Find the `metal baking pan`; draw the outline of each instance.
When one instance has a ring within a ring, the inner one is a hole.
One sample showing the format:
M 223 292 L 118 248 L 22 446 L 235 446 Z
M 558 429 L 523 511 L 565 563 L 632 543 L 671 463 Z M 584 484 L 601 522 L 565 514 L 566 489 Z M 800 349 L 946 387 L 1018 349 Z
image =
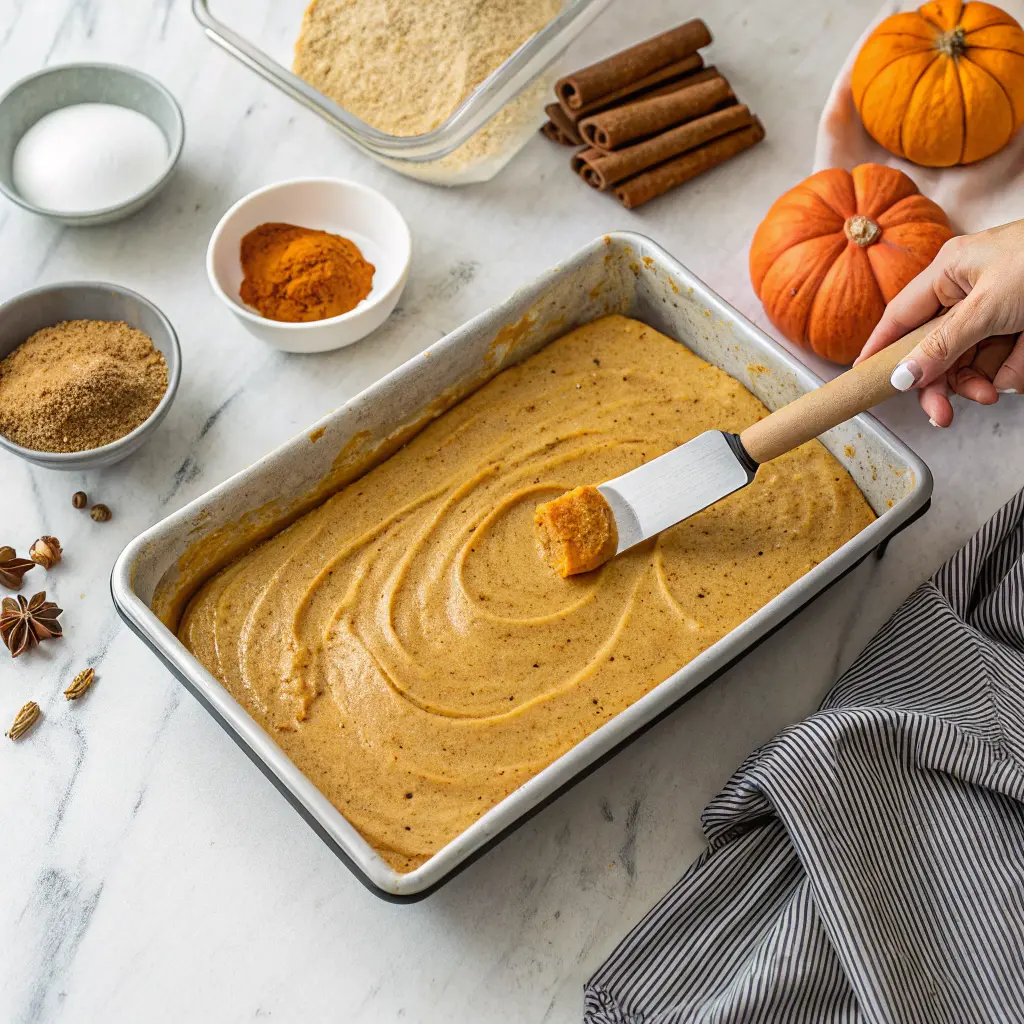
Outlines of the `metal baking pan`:
M 870 416 L 861 416 L 825 434 L 821 440 L 848 470 L 878 515 L 877 520 L 726 636 L 504 799 L 423 865 L 406 875 L 391 869 L 166 626 L 211 570 L 294 518 L 325 495 L 384 459 L 421 427 L 502 370 L 575 327 L 614 311 L 635 317 L 664 332 L 735 377 L 772 410 L 821 384 L 820 380 L 649 239 L 625 231 L 600 238 L 490 310 L 473 319 L 265 457 L 140 535 L 125 548 L 112 570 L 112 595 L 120 614 L 245 751 L 338 857 L 376 894 L 397 901 L 420 899 L 722 672 L 927 508 L 933 484 L 929 470 L 900 440 Z

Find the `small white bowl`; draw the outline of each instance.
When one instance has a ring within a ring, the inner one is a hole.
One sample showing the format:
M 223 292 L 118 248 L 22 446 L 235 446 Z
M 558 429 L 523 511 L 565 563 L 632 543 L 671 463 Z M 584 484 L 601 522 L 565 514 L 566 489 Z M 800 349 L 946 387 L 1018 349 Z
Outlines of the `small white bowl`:
M 357 342 L 381 325 L 392 312 L 403 292 L 411 260 L 411 238 L 407 224 L 395 206 L 379 192 L 357 183 L 333 178 L 308 178 L 291 180 L 264 187 L 244 197 L 228 210 L 213 232 L 207 252 L 207 272 L 214 291 L 249 332 L 271 346 L 288 352 L 309 353 L 328 351 Z M 251 230 L 271 221 L 328 231 L 352 240 L 375 269 L 371 293 L 348 313 L 322 320 L 302 323 L 281 322 L 266 318 L 242 302 L 239 292 L 243 277 L 240 256 L 241 239 Z

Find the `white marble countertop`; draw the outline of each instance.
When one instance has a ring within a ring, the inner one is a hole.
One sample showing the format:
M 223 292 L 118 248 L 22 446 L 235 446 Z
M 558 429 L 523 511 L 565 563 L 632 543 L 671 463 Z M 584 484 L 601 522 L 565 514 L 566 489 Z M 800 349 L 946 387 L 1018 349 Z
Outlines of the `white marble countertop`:
M 912 401 L 895 400 L 880 415 L 927 460 L 937 477 L 932 512 L 893 542 L 884 561 L 866 563 L 739 665 L 422 904 L 394 907 L 369 894 L 328 851 L 227 736 L 121 623 L 109 599 L 108 578 L 113 559 L 130 537 L 244 466 L 546 267 L 608 229 L 631 227 L 649 234 L 764 327 L 746 276 L 746 244 L 771 199 L 808 173 L 817 115 L 839 63 L 874 11 L 876 0 L 730 0 L 712 5 L 664 0 L 613 4 L 576 48 L 582 61 L 700 12 L 716 34 L 712 58 L 762 117 L 769 136 L 761 148 L 633 215 L 571 178 L 565 153 L 539 137 L 492 183 L 447 193 L 400 178 L 355 152 L 329 128 L 206 42 L 184 0 L 0 0 L 0 87 L 45 64 L 94 59 L 130 63 L 163 79 L 183 103 L 189 138 L 180 172 L 157 202 L 127 224 L 66 231 L 0 204 L 0 297 L 62 278 L 103 278 L 133 287 L 155 300 L 175 323 L 184 349 L 184 380 L 169 418 L 145 449 L 116 468 L 83 476 L 40 471 L 0 452 L 1 540 L 23 550 L 41 533 L 57 534 L 68 554 L 45 586 L 65 609 L 66 638 L 12 664 L 0 659 L 0 723 L 28 699 L 37 699 L 46 718 L 29 740 L 0 744 L 0 1021 L 64 1021 L 571 1021 L 579 1019 L 583 981 L 701 850 L 699 811 L 751 748 L 812 710 L 835 677 L 906 594 L 1020 486 L 1022 473 L 1005 456 L 1024 444 L 1024 400 L 964 410 L 948 434 L 931 428 Z M 240 328 L 209 291 L 202 262 L 209 233 L 228 204 L 257 186 L 306 173 L 347 176 L 384 190 L 406 214 L 416 242 L 412 275 L 397 317 L 360 346 L 317 357 L 286 356 L 263 347 Z M 115 510 L 112 522 L 98 525 L 71 508 L 70 495 L 80 487 Z M 68 705 L 59 692 L 86 663 L 97 667 L 97 682 L 86 700 Z

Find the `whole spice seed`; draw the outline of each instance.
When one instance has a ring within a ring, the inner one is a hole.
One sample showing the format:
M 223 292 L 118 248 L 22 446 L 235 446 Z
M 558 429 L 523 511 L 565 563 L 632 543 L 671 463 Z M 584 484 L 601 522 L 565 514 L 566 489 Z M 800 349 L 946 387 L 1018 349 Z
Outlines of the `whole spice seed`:
M 13 659 L 46 639 L 62 637 L 62 628 L 58 620 L 63 610 L 51 602 L 47 602 L 45 592 L 38 592 L 28 602 L 21 594 L 16 598 L 5 597 L 0 606 L 0 637 L 11 653 Z
M 29 550 L 29 557 L 35 563 L 48 570 L 62 560 L 62 548 L 58 539 L 54 536 L 44 535 L 35 541 Z
M 72 497 L 72 504 L 75 509 L 84 509 L 88 503 L 88 497 L 85 491 L 76 491 Z
M 89 688 L 93 682 L 95 675 L 95 671 L 92 667 L 88 667 L 77 674 L 68 688 L 63 691 L 67 700 L 75 700 L 82 696 Z
M 97 522 L 102 522 L 109 521 L 112 517 L 111 510 L 105 504 L 97 503 L 91 508 L 90 513 L 92 519 Z
M 121 322 L 78 320 L 62 322 L 36 332 L 0 362 L 0 432 L 15 443 L 37 451 L 64 452 L 84 451 L 106 445 L 130 433 L 151 415 L 168 388 L 167 362 L 146 334 Z
M 18 558 L 14 548 L 5 545 L 0 547 L 0 583 L 9 589 L 16 590 L 20 588 L 24 575 L 36 566 L 30 560 Z
M 30 701 L 21 708 L 6 735 L 10 740 L 17 740 L 32 728 L 40 716 L 40 710 L 37 703 Z

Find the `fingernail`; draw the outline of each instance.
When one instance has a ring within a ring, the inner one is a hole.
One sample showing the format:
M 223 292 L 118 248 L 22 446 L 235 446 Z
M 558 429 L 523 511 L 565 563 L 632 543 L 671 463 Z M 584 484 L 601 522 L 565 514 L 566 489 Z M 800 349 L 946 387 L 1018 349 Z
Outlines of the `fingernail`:
M 922 379 L 924 373 L 917 360 L 907 360 L 896 367 L 891 376 L 891 383 L 893 387 L 902 392 L 907 391 Z
M 1018 389 L 1014 388 L 1006 388 L 1002 389 L 997 389 L 999 394 L 1019 394 Z
M 934 420 L 935 419 L 929 417 L 928 423 L 934 427 L 940 427 L 940 424 Z

